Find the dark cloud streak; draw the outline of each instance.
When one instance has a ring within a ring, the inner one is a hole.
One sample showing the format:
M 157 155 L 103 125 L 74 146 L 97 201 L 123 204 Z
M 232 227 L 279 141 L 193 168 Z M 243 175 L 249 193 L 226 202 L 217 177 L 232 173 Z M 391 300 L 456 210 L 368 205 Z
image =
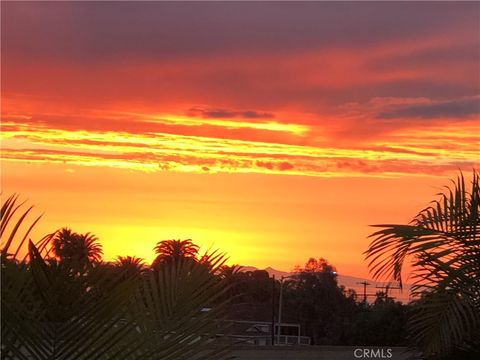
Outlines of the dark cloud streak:
M 193 107 L 187 111 L 187 115 L 189 116 L 207 118 L 215 118 L 224 119 L 233 118 L 256 119 L 271 119 L 275 117 L 273 113 L 257 111 L 258 110 L 248 110 L 238 111 L 226 109 L 218 108 L 211 108 Z
M 377 116 L 378 119 L 415 118 L 428 119 L 433 119 L 446 118 L 463 120 L 472 116 L 480 115 L 480 97 L 472 97 L 474 98 L 458 99 L 441 102 L 430 104 L 421 104 L 398 107 L 389 111 L 379 113 Z

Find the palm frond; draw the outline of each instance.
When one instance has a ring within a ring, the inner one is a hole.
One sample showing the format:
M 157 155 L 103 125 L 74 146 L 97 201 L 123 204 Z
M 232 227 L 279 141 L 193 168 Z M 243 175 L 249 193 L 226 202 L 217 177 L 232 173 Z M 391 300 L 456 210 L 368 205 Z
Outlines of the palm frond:
M 375 225 L 379 230 L 370 235 L 373 240 L 365 253 L 368 264 L 374 278 L 394 280 L 402 284 L 402 269 L 406 260 L 410 258 L 413 266 L 412 277 L 413 281 L 412 294 L 422 299 L 415 303 L 421 311 L 412 318 L 412 331 L 419 340 L 426 354 L 431 355 L 450 352 L 471 341 L 469 334 L 472 329 L 480 330 L 480 262 L 480 194 L 479 173 L 474 170 L 470 190 L 466 187 L 463 173 L 435 200 L 418 214 L 408 225 L 389 224 Z
M 14 258 L 16 258 L 34 226 L 35 226 L 42 216 L 38 216 L 30 225 L 16 245 L 16 250 L 11 254 L 8 252 L 13 243 L 17 238 L 17 234 L 21 226 L 33 208 L 33 206 L 31 206 L 22 212 L 16 220 L 15 217 L 16 213 L 24 206 L 26 202 L 18 203 L 18 195 L 14 194 L 8 198 L 2 205 L 0 212 L 0 252 L 2 261 L 6 259 L 9 255 Z M 13 226 L 10 231 L 6 232 L 9 226 Z
M 207 257 L 208 262 L 184 261 L 163 264 L 147 276 L 137 277 L 124 272 L 112 271 L 113 267 L 106 266 L 96 261 L 80 274 L 69 270 L 68 263 L 54 257 L 53 241 L 56 233 L 50 234 L 35 243 L 29 241 L 28 255 L 20 261 L 16 259 L 30 231 L 39 219 L 31 223 L 26 233 L 19 237 L 19 228 L 25 221 L 31 209 L 21 212 L 17 196 L 12 196 L 2 205 L 0 226 L 2 236 L 1 359 L 71 360 L 104 359 L 146 360 L 151 359 L 225 359 L 228 347 L 216 344 L 215 337 L 224 333 L 224 324 L 220 321 L 226 305 L 218 299 L 226 289 L 212 276 L 224 262 L 223 256 L 216 254 Z M 87 245 L 97 241 L 86 233 L 85 238 Z M 15 244 L 17 248 L 12 256 L 6 256 L 8 250 Z M 6 229 L 9 223 L 15 224 L 11 229 Z
M 138 293 L 137 314 L 143 314 L 149 317 L 140 323 L 142 333 L 153 334 L 151 345 L 155 350 L 157 354 L 163 354 L 158 358 L 167 359 L 223 359 L 227 348 L 216 343 L 215 338 L 225 332 L 225 324 L 220 321 L 224 317 L 226 303 L 219 300 L 227 289 L 223 284 L 219 283 L 214 274 L 224 262 L 224 258 L 214 255 L 210 257 L 215 260 L 211 267 L 206 267 L 200 263 L 186 260 L 165 264 L 153 271 L 146 277 L 140 292 Z M 175 345 L 181 343 L 181 348 Z

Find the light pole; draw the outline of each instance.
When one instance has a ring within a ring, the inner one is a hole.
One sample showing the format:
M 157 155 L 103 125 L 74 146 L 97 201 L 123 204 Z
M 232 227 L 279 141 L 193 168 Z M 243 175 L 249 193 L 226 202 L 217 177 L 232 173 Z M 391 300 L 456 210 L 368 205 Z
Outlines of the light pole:
M 275 293 L 275 275 L 273 275 L 272 280 L 272 312 L 271 335 L 271 345 L 274 346 L 275 344 L 274 338 L 275 338 Z
M 283 292 L 283 281 L 284 277 L 282 276 L 281 275 L 280 282 L 279 301 L 278 317 L 278 321 L 277 340 L 277 344 L 281 343 L 280 342 L 281 323 L 282 319 L 282 312 Z
M 293 278 L 297 276 L 297 273 L 293 275 L 285 276 L 281 276 L 280 281 L 279 303 L 278 314 L 278 328 L 277 339 L 277 343 L 279 343 L 281 332 L 282 313 L 283 297 L 283 280 L 289 278 Z M 337 275 L 337 274 L 336 270 L 331 273 L 335 276 Z M 299 332 L 298 336 L 300 339 L 300 329 Z
M 280 343 L 281 328 L 282 318 L 283 295 L 283 280 L 285 279 L 294 277 L 296 275 L 292 275 L 288 276 L 281 276 L 280 281 L 279 303 L 278 314 L 278 326 L 277 339 L 277 343 Z

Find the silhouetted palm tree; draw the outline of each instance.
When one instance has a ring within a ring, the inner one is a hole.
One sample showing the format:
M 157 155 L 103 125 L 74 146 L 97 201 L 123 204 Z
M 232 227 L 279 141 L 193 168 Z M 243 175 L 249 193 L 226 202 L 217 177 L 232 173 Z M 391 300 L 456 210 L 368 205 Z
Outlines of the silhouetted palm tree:
M 127 257 L 118 256 L 114 264 L 115 267 L 123 273 L 127 277 L 139 278 L 147 269 L 144 260 L 140 258 L 133 256 L 125 256 Z
M 35 243 L 28 241 L 28 260 L 21 260 L 21 249 L 30 231 L 38 219 L 31 222 L 25 220 L 30 210 L 23 209 L 16 196 L 12 196 L 2 203 L 0 210 L 0 254 L 13 254 L 2 258 L 1 275 L 2 312 L 1 321 L 2 336 L 1 347 L 2 359 L 34 359 L 38 360 L 67 359 L 71 360 L 114 359 L 148 360 L 161 359 L 226 359 L 227 346 L 212 346 L 212 334 L 225 333 L 223 317 L 226 305 L 216 300 L 227 289 L 212 276 L 224 264 L 224 259 L 217 259 L 217 265 L 208 273 L 198 267 L 196 262 L 182 262 L 159 269 L 159 276 L 149 273 L 140 279 L 138 287 L 132 286 L 133 282 L 118 281 L 118 275 L 101 266 L 93 267 L 81 277 L 65 277 L 61 267 L 70 260 L 81 242 L 92 251 L 80 251 L 81 258 L 100 262 L 101 247 L 96 246 L 96 238 L 88 234 L 78 236 L 66 228 L 56 233 L 56 249 L 45 248 L 47 244 L 53 246 L 50 235 Z M 87 278 L 95 282 L 95 288 L 89 287 L 80 292 L 73 293 L 65 285 L 78 283 L 83 284 Z M 60 261 L 53 261 L 49 255 L 53 251 Z M 140 263 L 135 258 L 127 259 L 127 263 Z M 63 297 L 62 292 L 70 295 L 68 301 Z M 206 307 L 212 308 L 209 312 L 201 312 Z M 19 230 L 23 223 L 27 228 Z M 49 309 L 57 309 L 54 315 Z
M 227 281 L 228 282 L 230 282 L 234 281 L 238 274 L 242 272 L 243 266 L 236 264 L 230 266 L 226 265 L 222 266 L 220 269 L 219 274 L 220 278 Z
M 413 272 L 414 284 L 412 288 L 413 295 L 421 297 L 416 302 L 416 310 L 410 322 L 410 330 L 418 345 L 428 357 L 444 356 L 462 349 L 480 348 L 480 194 L 479 173 L 474 169 L 471 188 L 466 188 L 463 174 L 457 178 L 453 187 L 440 194 L 440 198 L 418 214 L 409 225 L 374 225 L 383 229 L 371 234 L 374 239 L 366 252 L 367 259 L 371 259 L 369 265 L 375 278 L 392 278 L 402 284 L 402 269 L 405 259 L 413 257 Z
M 115 263 L 116 266 L 130 266 L 134 267 L 138 269 L 142 269 L 144 266 L 144 259 L 133 256 L 128 256 L 122 257 L 124 256 L 118 256 Z
M 242 271 L 243 267 L 239 265 L 235 264 L 231 266 L 225 265 L 220 268 L 218 272 L 218 276 L 220 280 L 228 289 L 227 293 L 225 294 L 231 302 L 234 298 L 245 294 L 246 280 L 246 274 Z
M 196 261 L 199 249 L 199 246 L 193 243 L 191 239 L 181 240 L 175 240 L 165 240 L 158 242 L 154 249 L 155 251 L 156 257 L 152 265 L 156 265 L 162 263 L 167 263 L 176 262 L 187 259 Z
M 67 228 L 63 228 L 58 230 L 53 238 L 53 250 L 55 255 L 59 258 L 60 262 L 68 264 L 80 270 L 88 266 L 101 261 L 103 252 L 102 245 L 98 242 L 98 238 L 92 234 L 88 233 L 84 234 L 78 234 Z

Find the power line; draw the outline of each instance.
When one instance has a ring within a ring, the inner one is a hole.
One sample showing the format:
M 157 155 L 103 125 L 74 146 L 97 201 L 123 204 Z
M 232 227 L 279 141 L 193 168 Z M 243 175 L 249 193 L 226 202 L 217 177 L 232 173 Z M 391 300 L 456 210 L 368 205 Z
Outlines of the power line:
M 386 284 L 388 285 L 380 286 L 376 286 L 376 288 L 383 289 L 385 289 L 384 294 L 385 292 L 385 298 L 387 299 L 389 298 L 388 294 L 390 289 L 400 289 L 400 287 L 391 286 L 390 284 Z M 394 297 L 390 297 L 391 299 L 395 299 Z

